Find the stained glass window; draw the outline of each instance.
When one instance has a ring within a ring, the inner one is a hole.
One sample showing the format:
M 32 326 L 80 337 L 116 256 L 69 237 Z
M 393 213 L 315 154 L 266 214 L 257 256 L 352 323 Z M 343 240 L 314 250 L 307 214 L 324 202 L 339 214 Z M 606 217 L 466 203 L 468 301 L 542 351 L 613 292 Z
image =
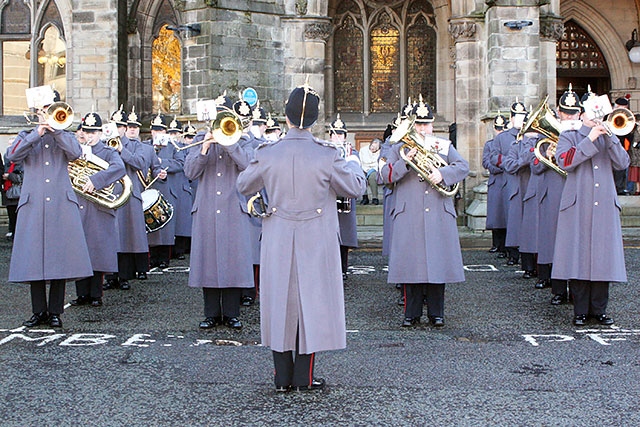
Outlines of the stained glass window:
M 425 102 L 435 108 L 436 96 L 436 34 L 434 29 L 427 23 L 425 18 L 421 16 L 417 19 L 416 23 L 409 28 L 407 32 L 407 60 L 408 88 L 409 96 L 416 100 L 421 93 Z
M 334 82 L 335 103 L 340 106 L 340 111 L 347 112 L 358 112 L 362 111 L 363 103 L 363 35 L 361 30 L 356 27 L 352 18 L 348 15 L 343 24 L 336 29 L 334 35 Z
M 371 30 L 370 40 L 371 60 L 371 85 L 370 89 L 371 99 L 371 112 L 383 112 L 396 111 L 399 104 L 399 84 L 400 80 L 399 61 L 399 30 L 390 25 L 391 19 L 385 12 L 380 17 L 378 25 Z
M 152 91 L 153 107 L 154 111 L 178 113 L 181 109 L 181 44 L 174 31 L 169 30 L 165 24 L 160 30 L 158 36 L 154 41 L 152 45 Z

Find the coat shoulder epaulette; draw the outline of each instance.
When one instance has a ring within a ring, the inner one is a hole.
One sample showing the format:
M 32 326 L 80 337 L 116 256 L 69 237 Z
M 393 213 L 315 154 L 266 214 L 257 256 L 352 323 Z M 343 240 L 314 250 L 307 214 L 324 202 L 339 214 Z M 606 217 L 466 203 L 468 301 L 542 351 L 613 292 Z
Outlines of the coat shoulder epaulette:
M 314 138 L 314 142 L 315 142 L 320 145 L 322 145 L 326 147 L 330 147 L 336 149 L 337 151 L 338 147 L 338 146 L 332 142 L 317 138 Z

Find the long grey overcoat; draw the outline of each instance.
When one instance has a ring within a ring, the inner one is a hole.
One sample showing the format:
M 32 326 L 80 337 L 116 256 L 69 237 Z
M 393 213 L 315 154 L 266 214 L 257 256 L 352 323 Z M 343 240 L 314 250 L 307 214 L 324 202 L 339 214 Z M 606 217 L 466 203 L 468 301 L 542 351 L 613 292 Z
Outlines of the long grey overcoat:
M 630 163 L 629 156 L 616 137 L 599 136 L 593 143 L 588 137 L 591 128 L 583 125 L 581 129 L 561 132 L 557 146 L 556 155 L 560 164 L 568 173 L 561 200 L 559 214 L 552 274 L 552 279 L 571 279 L 612 282 L 623 282 L 627 281 L 620 218 L 620 206 L 618 200 L 612 171 L 626 169 Z
M 356 207 L 356 199 L 349 199 L 350 209 L 350 213 L 339 213 L 338 217 L 340 233 L 340 245 L 353 248 L 358 248 L 357 224 Z M 353 149 L 351 154 L 359 157 L 359 153 Z
M 483 151 L 483 155 L 482 159 L 483 167 L 489 171 L 489 177 L 487 183 L 487 209 L 486 224 L 485 228 L 489 230 L 494 229 L 506 229 L 506 221 L 503 192 L 506 182 L 503 167 L 495 165 L 491 162 L 491 150 L 494 139 L 486 141 Z
M 9 274 L 9 282 L 23 282 L 62 279 L 70 280 L 92 276 L 93 272 L 80 216 L 78 198 L 71 185 L 68 172 L 68 162 L 77 159 L 82 153 L 82 148 L 72 133 L 58 130 L 39 136 L 36 130 L 20 132 L 13 144 L 8 156 L 9 161 L 23 163 L 24 171 L 24 181 L 17 209 L 18 213 Z
M 509 205 L 510 195 L 510 190 L 513 186 L 515 182 L 515 176 L 505 170 L 504 162 L 511 148 L 515 143 L 519 130 L 515 128 L 511 128 L 496 135 L 490 148 L 490 161 L 493 166 L 501 168 L 503 172 L 501 176 L 497 176 L 495 185 L 498 195 L 502 200 L 501 204 L 502 210 L 496 212 L 496 220 L 497 224 L 504 224 L 503 228 L 508 228 L 508 222 Z
M 125 166 L 126 173 L 132 181 L 132 194 L 128 202 L 116 211 L 118 222 L 120 246 L 120 252 L 125 253 L 145 253 L 149 251 L 144 216 L 141 193 L 144 189 L 143 185 L 139 177 L 138 172 L 144 170 L 146 162 L 144 155 L 144 149 L 141 142 L 137 139 L 130 139 L 126 137 L 120 137 L 123 147 L 120 153 L 121 158 Z
M 522 219 L 523 197 L 526 190 L 530 174 L 529 162 L 522 160 L 521 151 L 531 149 L 521 142 L 517 142 L 514 138 L 511 148 L 507 154 L 503 159 L 503 166 L 507 176 L 507 188 L 508 194 L 507 211 L 507 231 L 505 241 L 505 246 L 510 247 L 519 247 L 520 243 L 520 230 Z
M 542 168 L 543 172 L 540 173 L 541 179 L 538 192 L 539 200 L 539 216 L 538 239 L 538 264 L 552 264 L 553 260 L 559 210 L 560 202 L 562 193 L 566 179 L 559 174 L 542 163 L 531 169 L 535 174 L 538 168 Z
M 393 210 L 395 203 L 395 198 L 393 190 L 395 184 L 383 185 L 383 230 L 382 253 L 383 256 L 388 256 L 390 251 L 392 232 L 392 223 L 390 214 Z M 380 148 L 379 165 L 384 165 L 388 156 L 388 152 L 391 150 L 390 137 L 387 138 Z M 379 182 L 383 182 L 382 171 L 382 167 L 380 167 L 380 172 Z
M 520 224 L 519 237 L 519 251 L 523 253 L 537 253 L 538 247 L 539 205 L 538 189 L 540 181 L 540 175 L 533 172 L 533 167 L 540 163 L 534 153 L 534 147 L 538 140 L 544 138 L 539 133 L 531 136 L 526 135 L 521 142 L 522 146 L 519 152 L 519 161 L 522 163 L 528 163 L 529 175 L 528 181 L 522 197 L 522 219 Z
M 382 168 L 384 183 L 395 183 L 394 193 L 396 198 L 394 209 L 391 213 L 393 233 L 390 249 L 388 283 L 434 283 L 460 282 L 465 280 L 458 232 L 456 220 L 457 215 L 452 197 L 444 196 L 431 187 L 429 183 L 420 180 L 420 176 L 406 164 L 399 154 L 402 144 L 394 144 L 388 155 L 387 163 Z M 464 179 L 469 174 L 469 165 L 448 141 L 439 154 L 449 165 L 439 169 L 446 185 L 451 185 Z
M 119 232 L 115 208 L 111 209 L 88 200 L 80 196 L 78 199 L 83 226 L 91 260 L 93 271 L 104 272 L 118 272 L 117 254 L 120 250 L 120 241 L 118 237 Z M 103 142 L 99 142 L 91 148 L 92 153 L 109 164 L 107 169 L 94 173 L 90 179 L 97 191 L 104 188 L 126 175 L 124 163 L 115 149 L 105 146 Z
M 315 139 L 309 131 L 292 128 L 282 140 L 262 146 L 256 150 L 255 159 L 238 178 L 238 189 L 245 195 L 253 194 L 264 187 L 269 197 L 269 217 L 263 219 L 260 280 L 261 335 L 263 344 L 278 352 L 296 350 L 296 337 L 299 331 L 299 353 L 306 354 L 320 351 L 346 348 L 346 332 L 343 289 L 339 248 L 339 230 L 335 196 L 357 198 L 366 192 L 366 178 L 358 163 L 345 161 L 332 143 Z
M 154 188 L 162 194 L 165 201 L 173 206 L 173 218 L 158 230 L 148 233 L 149 246 L 174 245 L 176 232 L 176 225 L 181 212 L 178 211 L 178 197 L 181 185 L 178 181 L 177 174 L 183 173 L 184 161 L 184 153 L 177 150 L 171 143 L 160 148 L 156 154 L 159 160 L 160 169 L 166 169 L 167 176 L 164 180 L 157 179 L 150 188 Z
M 260 264 L 260 255 L 262 226 L 262 219 L 259 217 L 255 217 L 250 214 L 246 203 L 242 203 L 242 208 L 243 210 L 249 218 L 250 225 L 251 245 L 252 250 L 251 255 L 252 263 L 256 265 Z M 251 157 L 253 160 L 253 157 L 255 150 L 258 146 L 268 142 L 263 138 L 257 138 L 253 133 L 249 132 L 242 135 L 243 144 L 248 144 L 246 148 L 251 147 Z M 266 191 L 260 190 L 263 197 L 263 201 L 266 201 Z M 251 197 L 244 197 L 247 201 Z
M 189 282 L 189 287 L 226 288 L 254 288 L 249 216 L 242 209 L 246 199 L 236 190 L 236 182 L 238 175 L 250 162 L 252 147 L 243 146 L 242 141 L 226 148 L 214 142 L 206 155 L 201 154 L 200 146 L 190 149 L 185 162 L 185 175 L 192 180 L 198 179 L 198 189 L 192 211 L 193 222 Z M 200 133 L 194 139 L 194 143 L 203 138 L 204 134 Z

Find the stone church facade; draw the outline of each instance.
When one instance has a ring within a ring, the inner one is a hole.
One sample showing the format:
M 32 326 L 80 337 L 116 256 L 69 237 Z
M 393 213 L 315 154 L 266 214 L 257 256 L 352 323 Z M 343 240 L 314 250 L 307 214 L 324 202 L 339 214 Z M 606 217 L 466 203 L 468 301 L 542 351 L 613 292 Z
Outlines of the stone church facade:
M 457 149 L 469 160 L 472 171 L 464 186 L 465 207 L 477 196 L 471 190 L 487 178 L 480 161 L 484 142 L 491 137 L 490 121 L 499 111 L 506 112 L 516 98 L 533 107 L 548 94 L 552 106 L 570 82 L 578 93 L 590 85 L 595 92 L 616 97 L 629 94 L 631 110 L 640 111 L 639 65 L 630 61 L 626 44 L 632 45 L 640 25 L 640 0 L 617 0 L 606 5 L 597 0 L 80 0 L 6 0 L 1 4 L 0 31 L 3 84 L 0 123 L 0 140 L 5 142 L 25 125 L 21 111 L 27 109 L 23 97 L 25 87 L 52 83 L 81 116 L 92 109 L 106 117 L 122 104 L 128 111 L 133 107 L 148 119 L 159 110 L 195 122 L 197 101 L 214 99 L 225 90 L 232 98 L 250 86 L 257 91 L 262 108 L 281 118 L 289 90 L 307 80 L 322 95 L 322 114 L 314 133 L 322 136 L 329 122 L 340 112 L 357 146 L 379 136 L 408 99 L 422 95 L 436 110 L 435 132 L 446 136 L 455 122 Z M 173 50 L 156 45 L 167 37 Z

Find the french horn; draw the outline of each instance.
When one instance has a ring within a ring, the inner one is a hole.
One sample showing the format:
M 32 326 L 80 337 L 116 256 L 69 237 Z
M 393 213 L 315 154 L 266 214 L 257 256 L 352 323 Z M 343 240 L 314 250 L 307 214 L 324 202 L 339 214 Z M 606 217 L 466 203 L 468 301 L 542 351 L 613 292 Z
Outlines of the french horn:
M 426 149 L 423 144 L 422 139 L 415 129 L 415 116 L 409 116 L 409 118 L 400 123 L 400 124 L 392 134 L 390 138 L 390 144 L 403 143 L 400 149 L 400 155 L 404 161 L 438 192 L 447 197 L 452 197 L 458 192 L 459 184 L 447 185 L 443 182 L 435 183 L 429 179 L 429 175 L 436 169 L 448 166 L 448 163 L 437 154 Z M 409 159 L 405 153 L 405 149 L 411 149 L 416 148 L 417 152 L 413 159 Z

